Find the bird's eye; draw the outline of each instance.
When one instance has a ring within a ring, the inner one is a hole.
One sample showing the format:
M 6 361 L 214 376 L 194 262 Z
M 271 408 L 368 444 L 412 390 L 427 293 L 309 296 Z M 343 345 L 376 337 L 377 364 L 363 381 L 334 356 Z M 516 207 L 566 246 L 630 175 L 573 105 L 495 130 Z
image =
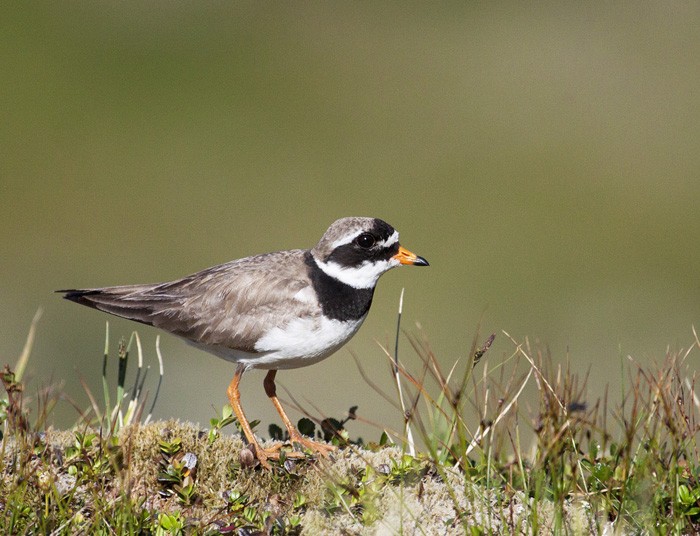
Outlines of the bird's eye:
M 358 236 L 355 241 L 361 248 L 368 249 L 372 247 L 376 242 L 375 238 L 372 234 L 368 233 L 363 233 Z

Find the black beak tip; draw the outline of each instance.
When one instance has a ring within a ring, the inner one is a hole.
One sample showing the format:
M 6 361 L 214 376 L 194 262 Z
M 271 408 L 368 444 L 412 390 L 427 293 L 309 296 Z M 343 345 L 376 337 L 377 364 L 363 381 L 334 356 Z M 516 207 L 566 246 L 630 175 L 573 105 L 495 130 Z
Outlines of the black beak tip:
M 428 261 L 424 258 L 420 256 L 419 255 L 414 263 L 415 266 L 429 266 L 429 265 Z

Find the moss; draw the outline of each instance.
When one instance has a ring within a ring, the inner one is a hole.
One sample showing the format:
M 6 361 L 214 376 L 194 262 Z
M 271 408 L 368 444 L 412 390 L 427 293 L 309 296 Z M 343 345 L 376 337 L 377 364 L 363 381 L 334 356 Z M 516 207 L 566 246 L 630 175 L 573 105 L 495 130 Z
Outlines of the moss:
M 142 426 L 132 425 L 120 431 L 117 449 L 107 449 L 110 442 L 103 438 L 90 439 L 89 431 L 75 432 L 49 430 L 37 444 L 36 453 L 23 458 L 15 441 L 5 438 L 0 490 L 13 504 L 6 504 L 6 511 L 47 507 L 53 501 L 56 511 L 68 516 L 67 527 L 90 532 L 105 524 L 123 526 L 127 530 L 154 530 L 162 523 L 182 523 L 190 533 L 202 533 L 208 530 L 245 527 L 251 529 L 290 534 L 462 534 L 471 527 L 481 527 L 492 533 L 528 534 L 534 505 L 519 492 L 507 496 L 500 490 L 489 491 L 470 482 L 463 474 L 448 467 L 436 467 L 431 461 L 405 456 L 399 449 L 390 447 L 375 451 L 352 448 L 337 451 L 328 459 L 304 460 L 277 466 L 271 471 L 241 466 L 239 455 L 244 445 L 239 438 L 220 434 L 211 443 L 206 432 L 188 423 L 171 420 Z M 165 465 L 188 454 L 196 456 L 195 472 L 187 472 L 193 484 L 192 504 L 186 504 L 159 479 Z M 581 504 L 567 509 L 566 524 L 572 533 L 591 532 Z M 536 505 L 540 530 L 554 531 L 555 512 L 550 503 Z M 24 525 L 11 525 L 30 529 L 55 530 L 59 523 L 48 518 L 29 514 Z M 88 445 L 82 455 L 75 450 L 81 439 Z M 163 445 L 174 445 L 172 454 L 164 454 Z M 99 464 L 102 458 L 111 460 L 108 469 Z M 165 513 L 172 517 L 163 522 Z

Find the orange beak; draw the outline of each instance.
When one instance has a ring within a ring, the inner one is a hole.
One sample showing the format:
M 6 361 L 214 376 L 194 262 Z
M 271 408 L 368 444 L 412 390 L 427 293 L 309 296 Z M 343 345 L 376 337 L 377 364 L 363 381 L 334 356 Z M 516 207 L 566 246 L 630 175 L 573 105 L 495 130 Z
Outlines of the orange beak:
M 397 260 L 404 265 L 425 266 L 429 266 L 428 261 L 422 257 L 418 256 L 406 249 L 399 245 L 399 250 L 397 254 L 392 257 Z

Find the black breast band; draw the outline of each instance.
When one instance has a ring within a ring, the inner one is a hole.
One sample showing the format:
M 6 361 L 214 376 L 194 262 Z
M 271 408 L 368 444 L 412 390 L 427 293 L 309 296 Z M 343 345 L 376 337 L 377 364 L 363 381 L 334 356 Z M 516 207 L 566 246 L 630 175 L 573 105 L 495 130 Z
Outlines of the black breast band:
M 365 316 L 369 310 L 372 302 L 374 288 L 366 289 L 358 289 L 344 283 L 326 274 L 318 265 L 310 252 L 305 252 L 305 262 L 308 267 L 308 271 L 314 289 L 321 306 L 323 314 L 328 318 L 343 321 L 359 320 Z

